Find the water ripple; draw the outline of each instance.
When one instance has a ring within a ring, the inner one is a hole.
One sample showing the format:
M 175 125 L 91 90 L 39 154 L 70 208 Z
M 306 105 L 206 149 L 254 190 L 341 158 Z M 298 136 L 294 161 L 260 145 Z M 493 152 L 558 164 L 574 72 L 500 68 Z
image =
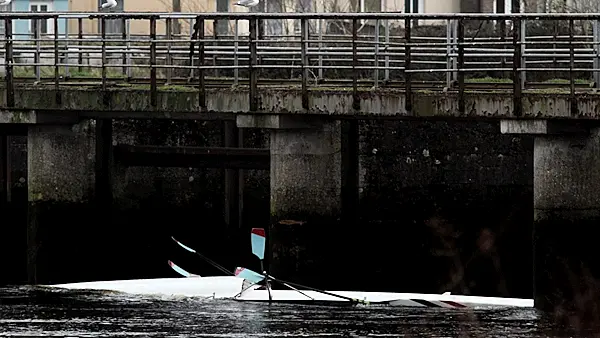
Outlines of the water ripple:
M 339 307 L 275 304 L 269 307 L 265 304 L 243 303 L 231 301 L 185 298 L 170 298 L 133 296 L 109 292 L 100 292 L 43 290 L 29 287 L 0 289 L 0 337 L 222 337 L 345 337 L 352 338 L 375 337 L 429 337 L 434 338 L 457 337 L 515 338 L 532 337 L 592 337 L 594 332 L 575 334 L 567 328 L 560 328 L 552 325 L 533 309 L 486 309 L 468 310 L 421 308 L 352 307 Z

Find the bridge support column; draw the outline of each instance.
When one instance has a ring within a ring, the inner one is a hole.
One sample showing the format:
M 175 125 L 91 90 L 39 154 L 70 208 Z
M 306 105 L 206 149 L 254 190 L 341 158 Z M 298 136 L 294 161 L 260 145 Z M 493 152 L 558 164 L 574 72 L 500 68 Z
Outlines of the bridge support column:
M 91 207 L 89 202 L 93 199 L 94 184 L 95 144 L 93 123 L 88 120 L 72 126 L 35 125 L 28 128 L 28 220 L 27 239 L 28 253 L 27 258 L 28 282 L 32 284 L 64 281 L 73 275 L 73 257 L 78 258 L 76 273 L 78 277 L 85 278 L 86 264 L 93 264 L 85 254 L 93 250 L 88 245 L 95 232 L 94 215 L 89 212 Z
M 600 127 L 596 125 L 541 120 L 521 121 L 501 121 L 502 133 L 530 134 L 535 136 L 533 174 L 534 178 L 533 259 L 534 278 L 533 283 L 535 307 L 547 311 L 559 311 L 572 310 L 582 314 L 595 309 L 593 305 L 600 301 L 600 260 L 597 247 L 600 223 Z
M 236 124 L 241 128 L 262 128 L 271 129 L 270 138 L 270 152 L 271 156 L 270 177 L 271 224 L 268 234 L 270 253 L 268 264 L 271 273 L 277 277 L 311 285 L 325 287 L 324 281 L 333 285 L 337 274 L 336 265 L 340 263 L 336 250 L 344 251 L 342 237 L 344 232 L 339 229 L 341 210 L 341 130 L 339 121 L 327 121 L 312 117 L 276 115 L 239 115 Z

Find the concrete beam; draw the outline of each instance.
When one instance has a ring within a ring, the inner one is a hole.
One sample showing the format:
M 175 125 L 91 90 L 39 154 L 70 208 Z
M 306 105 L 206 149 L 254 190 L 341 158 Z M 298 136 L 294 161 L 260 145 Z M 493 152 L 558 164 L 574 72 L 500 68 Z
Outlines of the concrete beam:
M 263 169 L 269 170 L 270 166 L 269 149 L 240 148 L 222 147 L 179 147 L 157 146 L 137 146 L 121 144 L 115 147 L 114 152 L 116 161 L 125 166 L 181 167 L 222 168 Z
M 574 120 L 551 120 L 541 119 L 537 120 L 531 119 L 521 120 L 511 119 L 509 120 L 501 120 L 500 125 L 501 133 L 506 134 L 544 135 L 584 134 L 588 134 L 590 129 L 598 125 L 597 123 L 590 121 L 587 122 Z
M 67 114 L 63 119 L 76 118 L 168 118 L 173 117 L 185 119 L 232 119 L 231 114 L 242 114 L 250 112 L 249 87 L 238 87 L 234 90 L 225 88 L 206 88 L 204 95 L 206 101 L 201 103 L 197 89 L 193 87 L 166 87 L 154 93 L 156 100 L 152 99 L 150 90 L 133 87 L 114 89 L 102 92 L 95 86 L 62 87 L 58 90 L 47 86 L 15 86 L 15 109 L 9 108 L 5 97 L 6 89 L 0 87 L 0 121 L 6 122 L 26 120 L 30 123 L 40 123 L 39 119 L 55 120 L 58 114 Z M 371 118 L 484 119 L 491 120 L 515 118 L 513 107 L 514 97 L 510 91 L 466 91 L 461 98 L 456 92 L 446 92 L 431 90 L 416 90 L 411 93 L 412 110 L 406 111 L 406 95 L 402 90 L 381 88 L 376 91 L 359 87 L 360 105 L 358 110 L 352 109 L 354 98 L 352 91 L 339 88 L 319 88 L 308 90 L 310 106 L 303 107 L 302 91 L 297 88 L 263 88 L 257 93 L 260 104 L 259 114 L 306 115 L 317 115 L 323 117 L 352 118 L 356 117 Z M 558 92 L 530 91 L 523 94 L 522 118 L 547 119 L 600 120 L 600 110 L 596 109 L 600 100 L 600 93 L 578 93 L 575 98 L 576 107 L 571 106 L 572 98 L 568 90 Z M 27 116 L 15 118 L 13 112 L 27 112 Z M 461 110 L 462 105 L 469 109 Z
M 236 123 L 238 128 L 252 128 L 275 129 L 305 129 L 322 128 L 324 121 L 321 117 L 278 114 L 262 114 L 258 115 L 242 114 L 236 115 Z

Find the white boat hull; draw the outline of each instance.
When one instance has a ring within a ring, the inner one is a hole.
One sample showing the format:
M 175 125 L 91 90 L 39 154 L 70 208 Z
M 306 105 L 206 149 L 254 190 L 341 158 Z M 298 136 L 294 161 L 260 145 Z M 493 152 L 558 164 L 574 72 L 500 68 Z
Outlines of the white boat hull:
M 233 297 L 242 290 L 244 280 L 239 278 L 226 276 L 217 276 L 213 277 L 183 278 L 168 278 L 146 279 L 103 281 L 48 285 L 43 286 L 48 287 L 75 290 L 86 290 L 109 291 L 119 292 L 131 294 L 152 296 L 153 295 L 161 296 L 186 297 L 203 297 L 226 298 Z
M 263 302 L 269 302 L 269 292 L 255 285 L 242 293 L 243 288 L 250 283 L 242 279 L 231 276 L 219 276 L 217 277 L 175 278 L 124 280 L 48 285 L 46 287 L 76 290 L 97 290 L 119 292 L 131 294 L 173 297 L 210 297 L 218 299 L 234 299 L 238 301 Z M 364 301 L 374 304 L 402 307 L 406 306 L 427 307 L 461 308 L 482 307 L 533 307 L 533 299 L 527 299 L 467 296 L 444 294 L 428 294 L 348 291 L 326 291 L 334 294 Z M 271 290 L 272 301 L 289 303 L 304 302 L 310 303 L 317 302 L 321 303 L 350 304 L 348 300 L 314 291 L 302 290 L 302 293 L 292 290 Z

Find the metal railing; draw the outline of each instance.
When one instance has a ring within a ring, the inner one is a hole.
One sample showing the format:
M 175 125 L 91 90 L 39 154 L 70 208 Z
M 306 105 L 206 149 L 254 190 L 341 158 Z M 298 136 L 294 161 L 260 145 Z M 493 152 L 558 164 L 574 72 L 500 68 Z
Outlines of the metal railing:
M 348 88 L 357 97 L 364 88 L 400 88 L 405 91 L 407 110 L 411 110 L 411 96 L 418 90 L 438 90 L 457 93 L 460 112 L 465 110 L 464 94 L 470 90 L 492 90 L 512 93 L 515 98 L 515 114 L 521 114 L 521 96 L 531 90 L 571 94 L 573 107 L 579 91 L 594 91 L 600 82 L 600 15 L 574 14 L 516 14 L 510 15 L 462 14 L 340 13 L 213 13 L 191 14 L 156 13 L 57 13 L 0 13 L 5 34 L 0 42 L 0 54 L 4 59 L 4 84 L 7 89 L 7 104 L 14 104 L 14 86 L 21 82 L 50 83 L 58 92 L 63 85 L 99 82 L 104 90 L 116 83 L 149 88 L 152 104 L 156 104 L 157 91 L 164 86 L 193 86 L 198 90 L 201 106 L 205 100 L 205 91 L 208 86 L 249 86 L 251 112 L 258 109 L 258 92 L 263 86 L 296 88 L 302 92 L 303 105 L 308 106 L 309 90 L 316 88 Z M 17 27 L 29 27 L 27 34 L 20 34 Z

